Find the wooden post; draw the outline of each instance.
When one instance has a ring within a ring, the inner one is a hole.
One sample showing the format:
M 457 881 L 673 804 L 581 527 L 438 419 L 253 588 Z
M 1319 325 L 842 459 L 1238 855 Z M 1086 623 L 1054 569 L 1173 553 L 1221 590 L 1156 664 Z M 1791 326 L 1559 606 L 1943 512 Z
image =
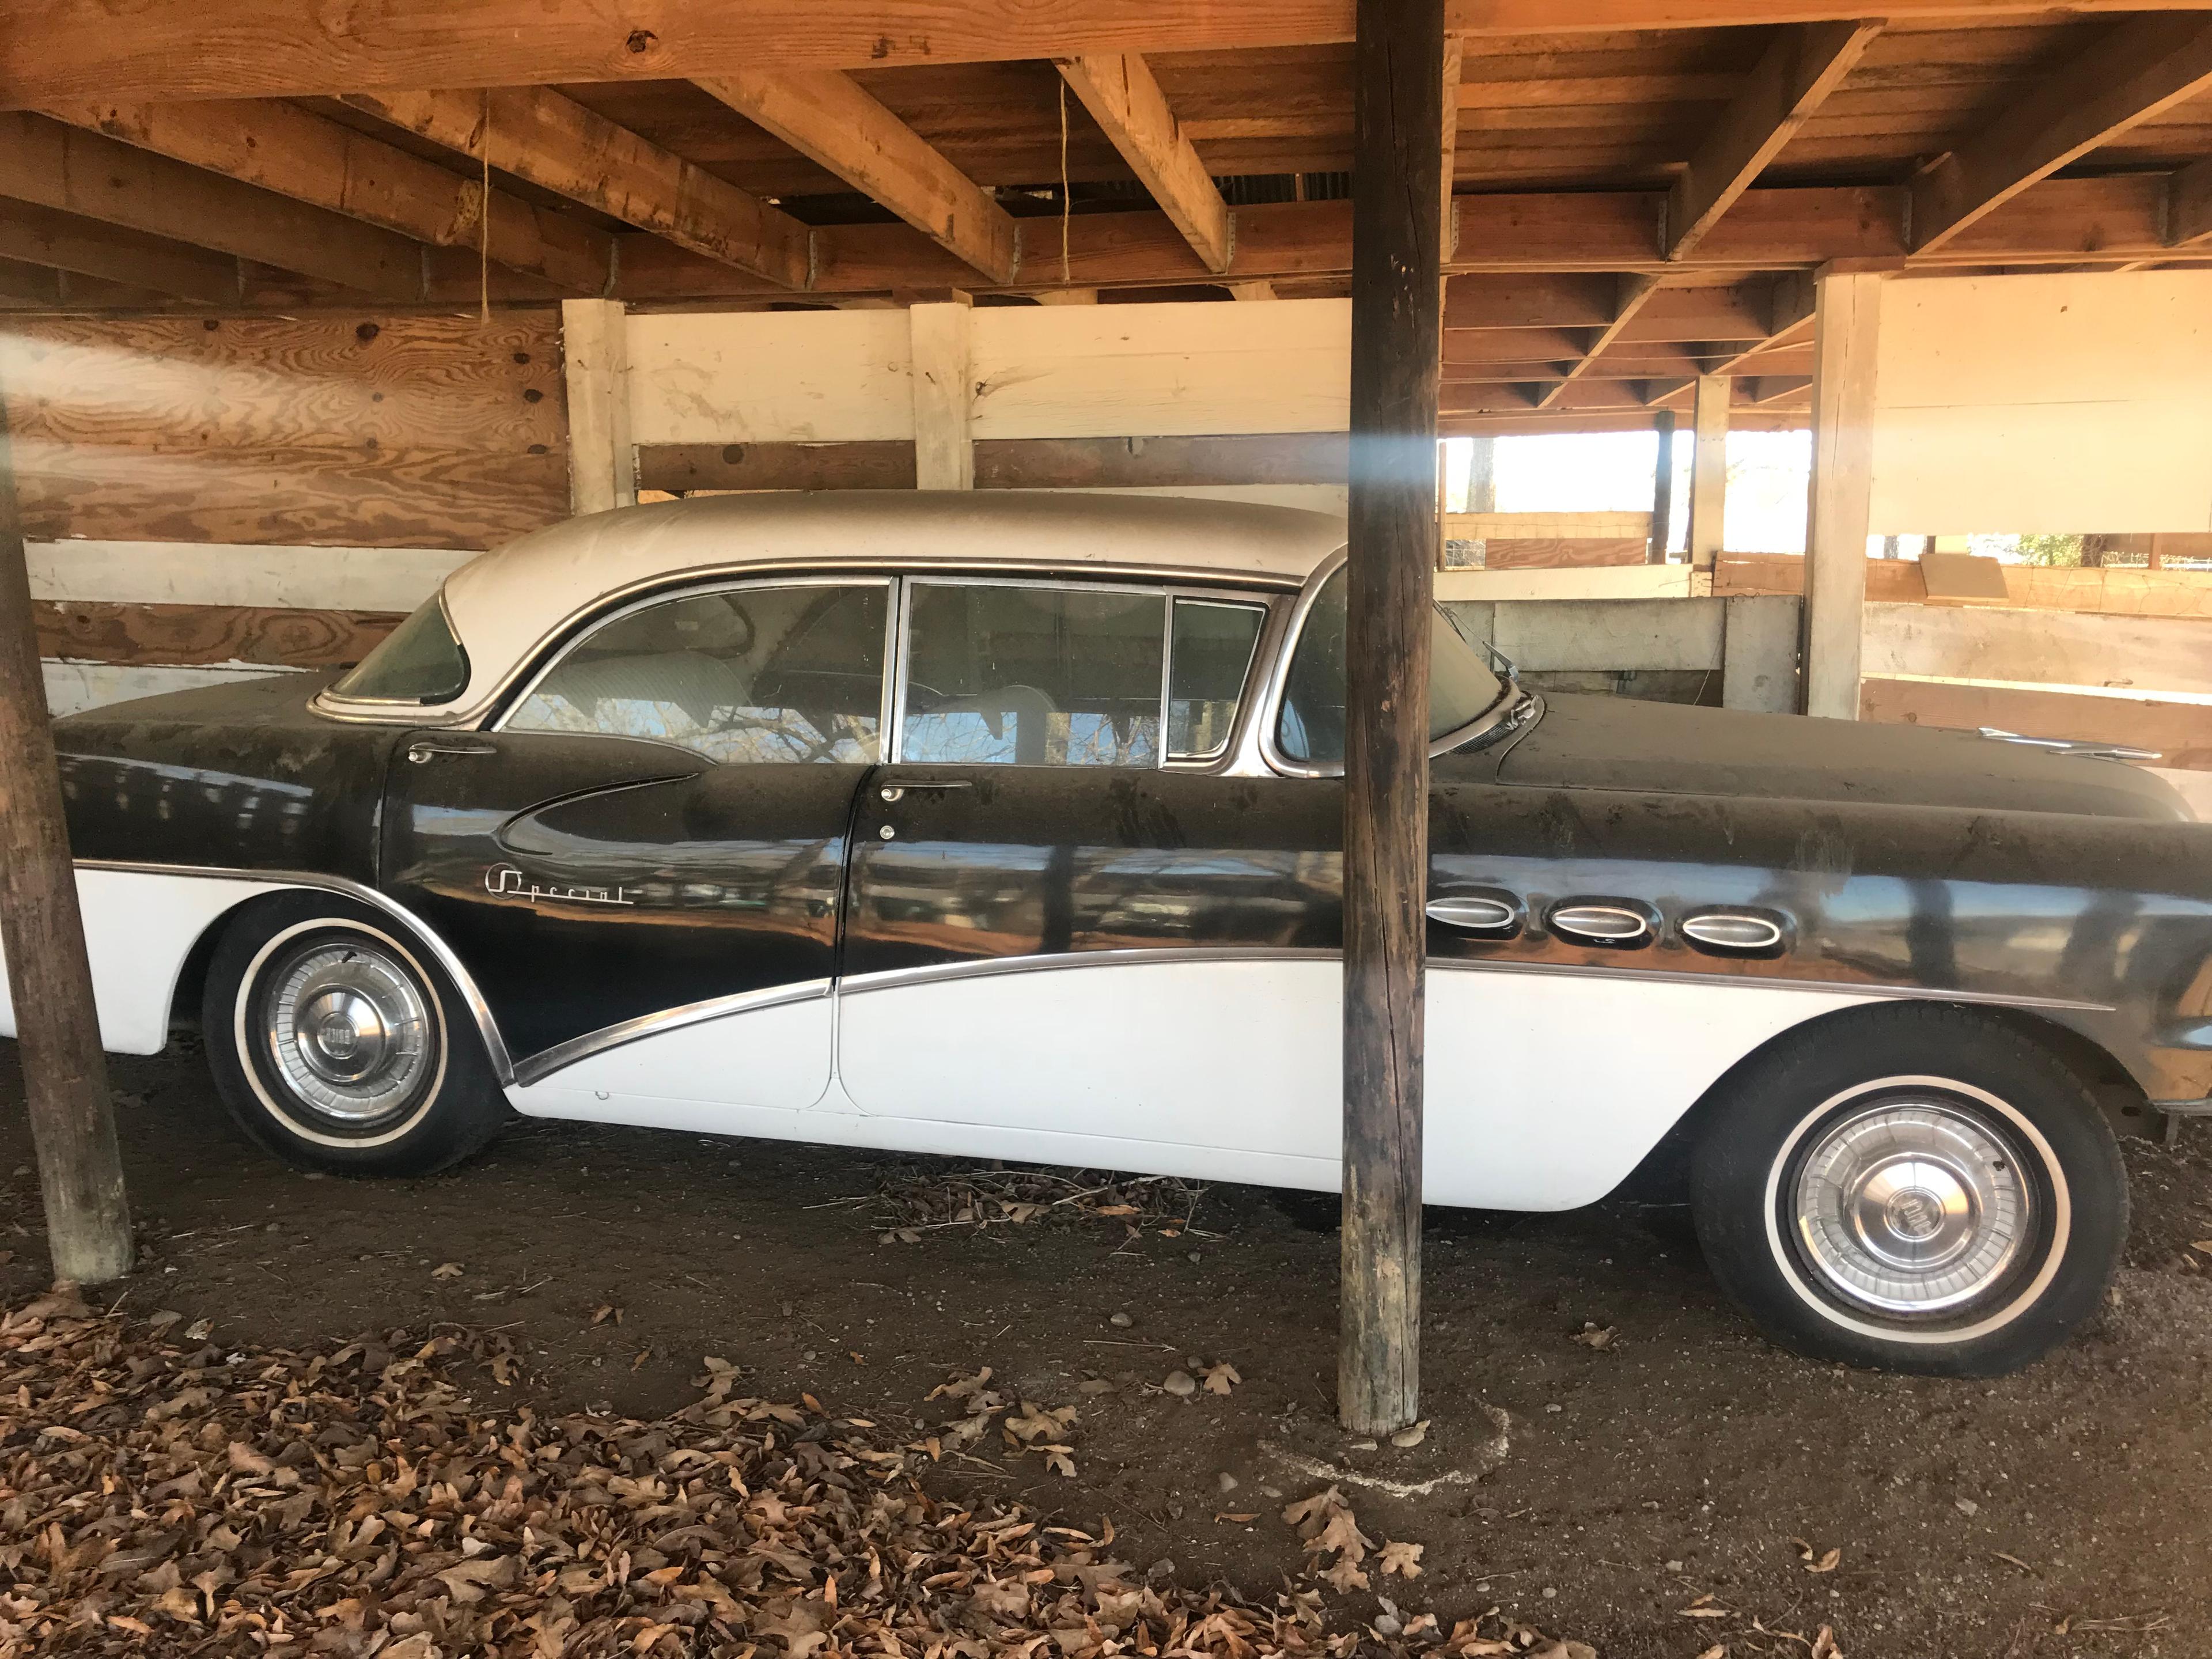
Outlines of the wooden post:
M 116 1131 L 42 678 L 4 406 L 0 404 L 0 946 L 7 963 L 26 1097 L 44 1199 L 52 1271 L 57 1279 L 97 1285 L 122 1278 L 132 1263 L 132 1245 Z
M 1486 514 L 1496 512 L 1495 456 L 1496 438 L 1488 434 L 1480 434 L 1471 439 L 1472 451 L 1469 471 L 1467 509 L 1469 513 Z
M 1825 267 L 1816 281 L 1813 403 L 1813 457 L 1808 490 L 1807 586 L 1804 611 L 1803 713 L 1855 720 L 1859 714 L 1863 631 L 1872 473 L 1872 438 L 1882 276 Z
M 1673 506 L 1676 418 L 1673 411 L 1662 410 L 1655 414 L 1654 421 L 1657 441 L 1656 458 L 1651 530 L 1647 550 L 1647 563 L 1663 564 L 1668 562 Z
M 1380 1435 L 1414 1421 L 1419 1399 L 1425 949 L 1428 807 L 1428 679 L 1433 590 L 1436 428 L 1439 379 L 1443 0 L 1357 0 L 1356 45 L 1344 886 L 1344 1100 L 1339 1414 L 1347 1431 Z
M 1723 548 L 1727 465 L 1727 449 L 1732 380 L 1725 376 L 1702 375 L 1696 381 L 1693 420 L 1694 431 L 1686 549 L 1689 563 L 1695 570 L 1712 571 Z
M 915 443 L 916 488 L 922 489 L 970 489 L 974 488 L 974 447 L 971 431 L 970 299 L 963 292 L 948 301 L 913 305 L 908 313 Z
M 635 504 L 635 448 L 631 441 L 625 305 L 614 300 L 566 300 L 562 303 L 563 371 L 568 406 L 572 512 L 580 514 Z

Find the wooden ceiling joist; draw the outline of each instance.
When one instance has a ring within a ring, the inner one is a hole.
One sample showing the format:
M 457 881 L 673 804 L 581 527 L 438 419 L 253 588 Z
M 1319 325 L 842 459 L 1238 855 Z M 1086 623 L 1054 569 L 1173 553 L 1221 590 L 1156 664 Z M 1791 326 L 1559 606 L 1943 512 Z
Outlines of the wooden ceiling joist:
M 1855 65 L 1882 27 L 1879 21 L 1857 21 L 1788 27 L 1778 32 L 1745 85 L 1677 179 L 1668 198 L 1664 234 L 1666 258 L 1679 260 L 1699 243 L 1724 212 L 1750 187 Z
M 991 196 L 851 78 L 836 70 L 770 71 L 751 69 L 698 82 L 702 88 L 887 209 L 998 285 L 1015 282 L 1022 258 L 1018 225 Z
M 2212 158 L 2209 158 L 2173 174 L 2169 190 L 2168 240 L 2172 246 L 2189 247 L 2212 241 Z
M 812 267 L 807 229 L 799 221 L 567 98 L 535 86 L 477 93 L 434 91 L 347 94 L 344 102 L 424 138 L 655 234 L 702 257 L 756 274 L 781 289 L 808 288 Z
M 2010 99 L 2002 113 L 1980 126 L 1972 138 L 1919 175 L 1911 184 L 1910 244 L 1916 253 L 1938 250 L 2027 188 L 2176 104 L 2212 89 L 2212 16 L 2177 11 L 2126 21 Z
M 105 98 L 150 101 L 249 96 L 335 95 L 357 90 L 711 78 L 769 61 L 785 71 L 1291 46 L 1350 40 L 1353 0 L 1123 0 L 1112 6 L 1042 6 L 1020 0 L 758 0 L 739 8 L 718 0 L 671 0 L 612 14 L 599 6 L 549 6 L 541 0 L 388 0 L 371 9 L 303 8 L 297 0 L 140 0 L 119 11 L 110 0 L 39 0 L 14 7 L 0 40 L 0 108 Z M 1857 12 L 1837 0 L 1449 0 L 1447 30 L 1487 38 L 1815 22 L 1851 19 Z M 2051 11 L 2051 0 L 1895 0 L 1883 9 L 1891 19 L 2001 20 Z M 2142 11 L 2149 0 L 2070 0 L 2072 12 Z
M 1234 221 L 1223 197 L 1169 105 L 1154 74 L 1140 56 L 1091 55 L 1060 59 L 1060 74 L 1212 274 L 1221 275 L 1229 270 L 1234 249 Z
M 485 223 L 480 184 L 377 139 L 281 101 L 212 100 L 164 105 L 94 103 L 53 106 L 45 113 L 148 151 L 435 246 L 478 247 L 493 261 L 578 295 L 602 294 L 611 277 L 612 241 L 608 235 L 574 219 L 494 189 Z
M 21 202 L 0 202 L 0 257 L 51 268 L 85 278 L 118 283 L 156 298 L 172 296 L 216 306 L 235 305 L 243 298 L 240 263 L 233 257 Z
M 422 245 L 387 231 L 32 113 L 0 114 L 0 196 L 277 267 L 362 294 L 407 303 L 422 296 Z
M 1618 298 L 1613 319 L 1596 334 L 1585 355 L 1570 366 L 1564 378 L 1543 392 L 1536 400 L 1538 409 L 1549 408 L 1569 398 L 1571 386 L 1585 375 L 1594 362 L 1619 337 L 1644 304 L 1659 290 L 1659 278 L 1650 275 L 1625 275 L 1619 279 Z

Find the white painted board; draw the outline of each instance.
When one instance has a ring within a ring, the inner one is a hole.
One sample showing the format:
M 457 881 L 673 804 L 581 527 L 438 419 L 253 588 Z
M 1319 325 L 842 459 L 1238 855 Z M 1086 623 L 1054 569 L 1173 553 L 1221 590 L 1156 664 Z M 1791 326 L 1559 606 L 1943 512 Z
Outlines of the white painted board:
M 914 437 L 908 315 L 903 309 L 774 313 L 634 314 L 628 320 L 632 440 L 637 444 L 893 441 Z
M 2203 532 L 2212 529 L 2212 270 L 1894 279 L 1884 285 L 1879 344 L 1870 528 L 1874 534 Z
M 27 542 L 26 553 L 34 599 L 128 604 L 180 604 L 410 612 L 434 592 L 449 572 L 478 555 L 465 550 L 241 544 L 160 541 L 59 540 Z

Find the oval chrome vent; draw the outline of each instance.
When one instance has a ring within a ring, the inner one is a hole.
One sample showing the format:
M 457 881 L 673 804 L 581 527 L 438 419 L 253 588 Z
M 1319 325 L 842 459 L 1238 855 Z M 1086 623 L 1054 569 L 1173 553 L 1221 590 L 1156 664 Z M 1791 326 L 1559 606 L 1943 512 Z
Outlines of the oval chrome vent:
M 1519 908 L 1504 898 L 1468 895 L 1442 897 L 1430 901 L 1425 908 L 1430 920 L 1457 929 L 1490 934 L 1505 934 L 1517 930 L 1520 920 Z
M 1549 914 L 1548 923 L 1553 932 L 1583 942 L 1619 946 L 1646 943 L 1653 933 L 1652 925 L 1645 915 L 1624 905 L 1586 902 L 1559 906 Z
M 1782 943 L 1784 931 L 1775 920 L 1753 913 L 1710 911 L 1686 917 L 1680 924 L 1680 932 L 1697 946 L 1708 951 L 1734 953 L 1757 953 L 1772 950 Z

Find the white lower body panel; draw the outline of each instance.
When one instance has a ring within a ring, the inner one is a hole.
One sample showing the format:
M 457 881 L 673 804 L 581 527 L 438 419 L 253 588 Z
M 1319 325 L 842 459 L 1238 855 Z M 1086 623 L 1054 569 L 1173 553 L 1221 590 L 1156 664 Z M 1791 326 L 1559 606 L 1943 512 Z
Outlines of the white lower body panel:
M 1340 1185 L 1341 968 L 1333 961 L 1208 959 L 1050 966 L 853 987 L 829 999 L 745 1012 L 624 1044 L 510 1093 L 519 1109 L 537 1115 L 971 1157 L 998 1157 L 1332 1190 Z M 1845 990 L 1790 988 L 1737 978 L 1680 979 L 1434 967 L 1428 976 L 1425 1197 L 1440 1205 L 1555 1210 L 1592 1202 L 1613 1188 L 1725 1071 L 1765 1042 L 1802 1022 L 1871 999 Z
M 283 882 L 82 866 L 76 875 L 103 1047 L 110 1052 L 149 1055 L 165 1047 L 173 999 L 185 957 L 209 927 L 234 905 L 258 894 L 280 889 Z M 17 1030 L 5 966 L 0 966 L 0 1035 L 14 1036 Z

